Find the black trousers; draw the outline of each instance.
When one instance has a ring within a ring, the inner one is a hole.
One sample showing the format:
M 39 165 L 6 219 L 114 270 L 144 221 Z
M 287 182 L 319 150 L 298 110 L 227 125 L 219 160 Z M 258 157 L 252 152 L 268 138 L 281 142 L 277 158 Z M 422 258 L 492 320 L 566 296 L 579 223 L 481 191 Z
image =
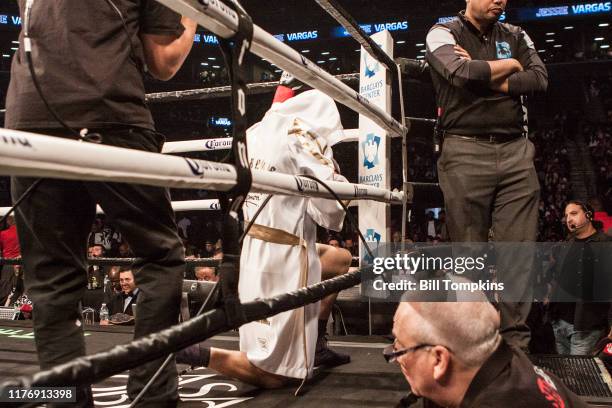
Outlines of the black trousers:
M 0 267 L 0 306 L 4 306 L 5 303 L 13 288 L 15 281 L 15 265 L 5 265 Z
M 33 322 L 40 367 L 46 369 L 86 354 L 79 304 L 86 289 L 87 251 L 87 239 L 95 214 L 96 202 L 102 207 L 109 221 L 118 227 L 130 245 L 136 257 L 142 259 L 133 269 L 137 286 L 141 289 L 138 301 L 138 312 L 135 324 L 135 337 L 141 337 L 173 325 L 178 321 L 184 261 L 184 248 L 178 235 L 168 189 L 131 184 L 43 179 L 33 192 L 16 210 L 17 226 L 26 273 L 25 278 L 26 292 L 34 302 Z M 143 129 L 126 128 L 101 131 L 105 144 L 154 152 L 160 152 L 164 138 L 158 133 Z M 142 406 L 175 406 L 178 399 L 177 386 L 177 373 L 175 364 L 169 364 L 143 398 Z M 132 399 L 160 366 L 163 359 L 159 359 L 130 370 L 128 393 Z M 35 180 L 30 178 L 12 178 L 12 199 L 17 200 Z M 78 406 L 93 406 L 90 387 L 86 386 L 77 389 Z M 62 132 L 38 130 L 37 132 L 64 136 Z
M 540 187 L 533 161 L 535 149 L 531 141 L 525 138 L 518 138 L 512 141 L 498 144 L 453 138 L 444 139 L 442 155 L 438 161 L 439 182 L 444 195 L 449 235 L 453 242 L 487 242 L 490 228 L 494 233 L 493 241 L 514 244 L 496 244 L 497 278 L 506 284 L 506 289 L 500 295 L 501 333 L 508 343 L 526 350 L 530 339 L 530 330 L 526 323 L 533 297 L 533 276 L 535 257 L 535 247 L 532 243 L 537 239 L 538 210 Z

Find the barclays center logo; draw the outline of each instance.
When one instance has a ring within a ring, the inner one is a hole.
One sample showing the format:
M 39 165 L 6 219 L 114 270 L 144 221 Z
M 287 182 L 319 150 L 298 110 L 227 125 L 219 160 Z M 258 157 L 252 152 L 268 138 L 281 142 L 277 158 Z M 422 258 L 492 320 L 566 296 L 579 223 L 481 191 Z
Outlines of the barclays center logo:
M 379 244 L 381 240 L 381 234 L 376 231 L 376 230 L 371 228 L 366 230 L 365 238 L 366 242 L 375 243 Z
M 366 140 L 361 143 L 362 151 L 363 149 L 364 159 L 363 166 L 368 169 L 371 169 L 380 163 L 379 156 L 379 152 L 381 140 L 381 137 L 371 133 L 366 136 Z
M 363 52 L 363 55 L 365 71 L 364 74 L 366 78 L 371 78 L 375 76 L 380 70 L 381 69 L 380 64 L 378 61 L 369 56 L 368 52 Z

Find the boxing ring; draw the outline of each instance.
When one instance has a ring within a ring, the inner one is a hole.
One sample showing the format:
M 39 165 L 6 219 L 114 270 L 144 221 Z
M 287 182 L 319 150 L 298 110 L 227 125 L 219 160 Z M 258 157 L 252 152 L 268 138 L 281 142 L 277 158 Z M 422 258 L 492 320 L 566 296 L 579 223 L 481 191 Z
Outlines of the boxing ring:
M 183 189 L 201 189 L 228 192 L 239 183 L 239 173 L 235 165 L 168 155 L 174 153 L 213 150 L 229 147 L 231 141 L 220 139 L 209 148 L 201 141 L 179 142 L 166 145 L 162 154 L 137 151 L 4 129 L 0 129 L 0 175 L 90 181 L 122 182 Z M 122 378 L 124 372 L 145 362 L 161 358 L 195 343 L 208 340 L 225 348 L 236 348 L 236 342 L 228 332 L 246 323 L 262 319 L 318 301 L 331 294 L 353 287 L 361 282 L 361 272 L 358 270 L 317 284 L 271 298 L 237 304 L 235 308 L 216 307 L 168 329 L 128 342 L 129 332 L 117 329 L 125 343 L 109 348 L 115 341 L 92 343 L 94 353 L 44 371 L 32 370 L 19 379 L 4 377 L 5 385 L 25 387 L 59 386 L 67 384 L 105 384 L 94 388 L 94 393 L 110 395 L 121 389 L 122 385 L 113 385 L 112 379 Z M 408 388 L 396 367 L 386 364 L 380 354 L 388 339 L 359 338 L 340 346 L 354 351 L 355 358 L 366 362 L 335 369 L 327 375 L 331 385 L 323 396 L 311 394 L 307 402 L 287 395 L 287 390 L 280 396 L 259 403 L 255 397 L 259 391 L 247 388 L 236 398 L 213 393 L 203 400 L 194 400 L 210 392 L 214 387 L 207 383 L 198 390 L 181 394 L 185 402 L 207 403 L 209 407 L 224 407 L 244 403 L 254 407 L 280 405 L 321 407 L 321 397 L 339 407 L 355 406 L 366 400 L 373 406 L 389 406 L 400 399 Z M 405 143 L 410 124 L 402 112 L 400 121 L 297 52 L 254 24 L 251 52 L 274 63 L 307 84 L 326 93 L 338 102 L 366 117 L 393 137 L 401 137 Z M 309 177 L 252 170 L 251 192 L 347 200 L 367 200 L 381 203 L 406 205 L 410 198 L 405 173 L 403 191 L 394 191 L 369 185 L 326 181 L 327 187 Z M 230 38 L 236 33 L 239 22 L 238 13 L 217 0 L 156 0 L 172 9 L 195 20 L 198 24 L 223 38 Z M 188 202 L 173 202 L 174 211 L 219 209 L 217 200 L 197 200 Z M 2 334 L 12 330 L 17 338 L 23 340 L 28 337 L 27 324 L 13 323 L 12 329 L 0 325 L 0 347 Z M 215 377 L 208 369 L 187 374 L 199 379 Z M 148 100 L 182 98 L 180 93 L 149 96 Z M 351 398 L 343 399 L 337 395 L 338 389 L 348 388 L 351 381 Z M 180 382 L 183 387 L 197 380 L 183 375 Z M 227 389 L 234 390 L 236 381 L 222 379 Z M 101 402 L 100 406 L 128 406 L 121 401 L 114 404 Z M 205 97 L 206 92 L 192 92 L 191 98 Z M 355 131 L 350 131 L 345 140 L 355 140 Z M 407 168 L 407 159 L 404 153 L 404 174 Z M 378 49 L 370 44 L 361 44 L 366 48 Z M 334 372 L 345 374 L 336 379 Z M 0 349 L 0 359 L 7 358 Z M 378 355 L 378 361 L 368 356 Z M 380 390 L 388 393 L 381 397 Z
M 16 131 L 2 130 L 0 134 L 0 173 L 13 176 L 56 178 L 87 181 L 125 182 L 167 187 L 228 191 L 238 183 L 238 172 L 233 165 L 91 144 Z M 355 285 L 361 281 L 361 273 L 357 271 L 294 292 L 268 299 L 240 304 L 240 309 L 229 312 L 221 308 L 210 310 L 177 326 L 101 353 L 94 354 L 17 381 L 26 387 L 57 384 L 91 384 L 139 365 L 145 361 L 156 359 L 230 329 L 236 329 L 246 322 L 258 320 L 317 301 L 330 294 Z M 252 52 L 276 62 L 278 66 L 292 73 L 300 80 L 331 95 L 336 100 L 368 117 L 391 134 L 405 136 L 407 128 L 344 84 L 259 28 L 254 26 Z M 364 185 L 327 181 L 325 189 L 316 181 L 306 177 L 253 170 L 251 191 L 270 194 L 283 194 L 349 200 L 372 200 L 387 203 L 405 203 L 405 193 Z M 213 16 L 206 16 L 196 9 L 197 2 L 177 2 L 167 5 L 179 12 L 193 18 L 205 27 L 222 36 L 232 36 L 232 13 L 219 2 L 208 3 Z

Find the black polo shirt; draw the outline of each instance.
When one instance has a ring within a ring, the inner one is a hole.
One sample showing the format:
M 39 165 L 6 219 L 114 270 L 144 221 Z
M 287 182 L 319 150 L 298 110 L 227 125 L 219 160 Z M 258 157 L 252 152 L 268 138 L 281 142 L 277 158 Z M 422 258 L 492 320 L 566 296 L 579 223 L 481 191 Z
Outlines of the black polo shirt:
M 153 119 L 144 101 L 145 94 L 143 75 L 145 64 L 143 47 L 138 34 L 154 34 L 180 36 L 184 29 L 177 14 L 153 0 L 112 0 L 123 16 L 127 27 L 126 31 L 116 10 L 105 0 L 40 0 L 33 3 L 30 24 L 30 34 L 33 44 L 33 60 L 37 76 L 44 94 L 49 103 L 69 126 L 76 128 L 101 128 L 126 125 L 154 129 Z M 15 129 L 56 128 L 61 127 L 49 114 L 32 83 L 23 48 L 23 31 L 20 35 L 20 46 L 12 61 L 11 76 L 6 105 L 5 127 Z M 23 16 L 25 0 L 19 0 L 20 11 Z
M 488 32 L 482 33 L 466 19 L 462 11 L 453 21 L 435 25 L 430 31 L 427 37 L 427 60 L 431 67 L 431 73 L 438 104 L 442 109 L 441 127 L 448 133 L 463 135 L 478 135 L 493 134 L 506 135 L 523 134 L 527 132 L 527 110 L 523 96 L 547 90 L 547 72 L 529 36 L 519 27 L 508 24 L 497 22 L 490 27 Z M 490 90 L 491 71 L 487 61 L 500 60 L 510 58 L 517 59 L 525 70 L 509 77 L 509 95 Z M 473 60 L 461 59 L 456 55 L 453 48 L 457 44 L 464 48 L 470 55 Z
M 534 365 L 522 351 L 508 346 L 503 339 L 501 345 L 485 362 L 471 382 L 459 408 L 494 407 L 562 407 L 566 408 L 579 407 L 589 407 L 586 403 L 573 393 L 555 376 L 546 372 Z
M 589 407 L 589 405 L 565 386 L 559 378 L 546 372 L 533 364 L 523 352 L 509 346 L 503 339 L 496 351 L 486 360 L 470 383 L 459 408 L 504 408 L 508 407 L 533 408 L 574 408 Z M 409 397 L 408 404 L 401 404 L 397 406 L 408 406 L 412 408 L 443 408 L 427 399 L 419 399 L 415 401 L 416 397 Z

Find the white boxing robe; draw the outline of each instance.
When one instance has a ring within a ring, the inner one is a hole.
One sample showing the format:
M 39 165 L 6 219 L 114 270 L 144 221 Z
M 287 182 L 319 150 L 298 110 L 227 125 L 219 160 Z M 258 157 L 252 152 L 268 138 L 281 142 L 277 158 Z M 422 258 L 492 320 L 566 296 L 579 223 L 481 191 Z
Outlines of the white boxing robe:
M 328 229 L 339 231 L 342 227 L 344 216 L 343 208 L 334 200 L 277 195 L 272 198 L 255 221 L 256 224 L 284 231 L 299 237 L 306 246 L 278 244 L 247 236 L 243 244 L 240 266 L 239 295 L 242 302 L 271 297 L 321 282 L 321 267 L 316 248 L 316 224 Z M 322 180 L 347 180 L 335 174 L 331 146 L 342 139 L 342 127 L 337 107 L 331 98 L 317 90 L 311 90 L 300 94 L 282 103 L 275 103 L 260 122 L 247 130 L 247 142 L 251 168 L 290 174 L 310 174 Z M 264 320 L 243 325 L 240 329 L 240 350 L 246 352 L 250 362 L 265 371 L 286 377 L 305 378 L 310 375 L 313 367 L 318 325 L 319 302 L 298 309 L 282 313 Z M 244 206 L 245 220 L 251 220 L 267 196 L 266 194 L 250 194 Z M 300 283 L 300 272 L 306 250 L 308 263 L 307 272 Z

